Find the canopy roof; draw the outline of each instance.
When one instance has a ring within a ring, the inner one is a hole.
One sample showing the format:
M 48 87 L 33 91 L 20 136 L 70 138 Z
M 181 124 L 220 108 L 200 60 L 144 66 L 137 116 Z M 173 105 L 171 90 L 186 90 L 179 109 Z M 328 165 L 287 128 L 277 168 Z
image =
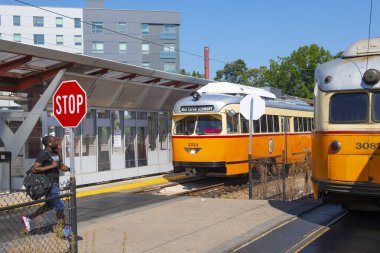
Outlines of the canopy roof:
M 67 69 L 62 80 L 77 80 L 87 92 L 88 98 L 88 107 L 153 110 L 161 110 L 170 111 L 176 101 L 210 82 L 209 80 L 202 79 L 159 71 L 88 56 L 78 55 L 50 49 L 8 41 L 0 40 L 0 91 L 7 91 L 17 93 L 38 93 L 42 94 L 48 84 L 61 69 Z

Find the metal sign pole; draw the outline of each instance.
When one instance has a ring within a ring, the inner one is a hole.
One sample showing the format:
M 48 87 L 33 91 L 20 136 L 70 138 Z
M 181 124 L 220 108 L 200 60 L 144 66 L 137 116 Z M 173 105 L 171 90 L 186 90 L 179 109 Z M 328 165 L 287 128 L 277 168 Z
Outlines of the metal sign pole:
M 253 187 L 252 183 L 253 179 L 252 172 L 252 132 L 253 124 L 252 120 L 253 116 L 253 98 L 251 98 L 250 103 L 250 108 L 249 127 L 249 147 L 248 158 L 249 176 L 249 199 L 253 199 L 253 191 L 252 187 Z
M 75 143 L 74 137 L 75 139 L 74 132 L 75 128 L 70 128 L 70 171 L 71 193 L 71 218 L 72 240 L 73 245 L 72 246 L 72 251 L 76 253 L 78 252 L 77 235 L 78 237 L 77 228 L 77 215 L 76 194 L 76 188 L 75 167 L 75 152 L 74 147 Z

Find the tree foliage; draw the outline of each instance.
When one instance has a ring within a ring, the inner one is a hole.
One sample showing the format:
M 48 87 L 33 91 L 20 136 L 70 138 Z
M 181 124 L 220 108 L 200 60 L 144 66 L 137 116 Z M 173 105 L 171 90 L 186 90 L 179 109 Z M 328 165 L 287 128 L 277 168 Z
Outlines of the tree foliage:
M 202 74 L 198 71 L 192 71 L 192 73 L 188 72 L 184 69 L 180 69 L 180 70 L 179 74 L 184 75 L 190 76 L 198 78 L 204 78 L 204 74 Z
M 284 57 L 280 57 L 276 60 L 270 60 L 269 68 L 262 66 L 258 68 L 249 69 L 243 59 L 239 59 L 225 65 L 223 70 L 217 70 L 214 80 L 219 81 L 224 81 L 246 85 L 259 87 L 264 86 L 269 86 L 281 89 L 283 93 L 290 95 L 307 98 L 313 98 L 314 82 L 314 73 L 317 66 L 322 63 L 338 57 L 342 54 L 339 52 L 335 57 L 327 50 L 315 44 L 301 47 L 291 53 L 290 56 Z
M 315 44 L 308 46 L 304 46 L 292 52 L 290 56 L 279 58 L 278 61 L 271 60 L 269 69 L 266 73 L 266 81 L 272 86 L 280 89 L 286 94 L 307 98 L 313 98 L 314 82 L 314 73 L 317 66 L 322 63 L 334 59 L 333 55 L 327 50 Z

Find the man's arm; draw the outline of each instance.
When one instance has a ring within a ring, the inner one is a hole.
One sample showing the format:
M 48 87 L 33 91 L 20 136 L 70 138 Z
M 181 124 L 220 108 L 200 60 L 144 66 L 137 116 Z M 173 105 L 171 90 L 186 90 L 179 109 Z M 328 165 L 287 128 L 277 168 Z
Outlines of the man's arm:
M 32 171 L 34 173 L 41 173 L 52 169 L 58 166 L 58 163 L 54 161 L 53 160 L 52 164 L 46 166 L 42 166 L 42 164 L 37 162 L 34 163 Z
M 62 163 L 60 163 L 59 168 L 61 170 L 66 172 L 71 170 L 70 169 L 67 165 L 66 165 Z

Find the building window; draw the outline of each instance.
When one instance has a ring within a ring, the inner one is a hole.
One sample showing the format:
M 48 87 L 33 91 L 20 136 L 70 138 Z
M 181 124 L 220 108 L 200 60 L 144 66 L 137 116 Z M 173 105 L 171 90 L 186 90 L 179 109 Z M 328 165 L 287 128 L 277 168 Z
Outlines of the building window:
M 63 18 L 61 17 L 56 17 L 56 27 L 63 27 Z
M 149 24 L 142 24 L 142 34 L 145 35 L 149 34 Z
M 126 34 L 127 30 L 127 26 L 126 22 L 119 22 L 118 27 L 119 34 L 120 33 Z
M 169 72 L 175 73 L 176 71 L 175 63 L 164 63 L 164 71 Z
M 127 53 L 127 43 L 125 42 L 119 42 L 119 53 Z
M 74 40 L 76 46 L 78 46 L 82 45 L 82 36 L 80 35 L 75 35 Z
M 56 44 L 59 45 L 63 45 L 63 35 L 56 35 Z
M 21 34 L 13 34 L 13 38 L 14 42 L 21 42 Z
M 44 17 L 38 16 L 33 16 L 33 25 L 36 27 L 43 27 L 44 25 Z
M 150 50 L 150 45 L 148 44 L 142 44 L 142 54 L 149 54 Z
M 175 33 L 175 26 L 173 25 L 164 25 L 163 28 L 163 32 L 168 33 Z
M 16 26 L 20 26 L 21 25 L 21 21 L 20 16 L 13 16 L 13 25 Z
M 92 33 L 102 33 L 103 31 L 103 22 L 92 22 Z
M 92 42 L 92 53 L 104 53 L 104 43 L 102 42 Z
M 175 50 L 175 44 L 164 44 L 164 51 L 169 52 L 174 52 Z
M 142 67 L 146 68 L 150 68 L 150 63 L 148 62 L 143 62 L 142 65 Z
M 81 18 L 74 18 L 74 27 L 77 28 L 81 28 Z
M 42 34 L 34 34 L 34 44 L 37 45 L 43 45 L 44 43 L 44 35 Z

